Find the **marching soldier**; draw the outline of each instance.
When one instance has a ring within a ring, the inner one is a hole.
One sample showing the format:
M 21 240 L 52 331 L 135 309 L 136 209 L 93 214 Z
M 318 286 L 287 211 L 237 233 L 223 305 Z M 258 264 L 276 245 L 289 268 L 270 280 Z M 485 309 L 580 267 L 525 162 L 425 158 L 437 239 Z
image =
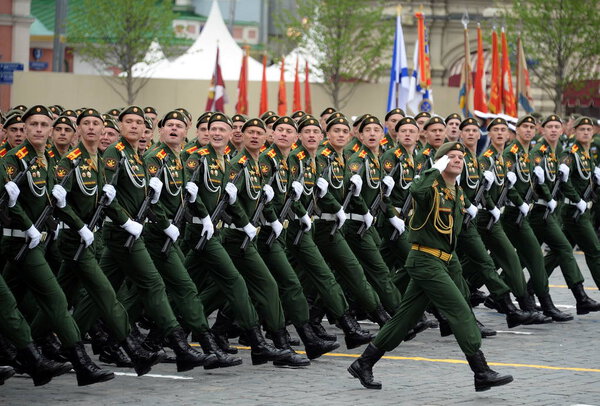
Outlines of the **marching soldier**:
M 208 127 L 208 123 L 210 118 L 213 113 L 211 112 L 204 112 L 198 119 L 196 123 L 196 140 L 186 144 L 181 154 L 181 158 L 183 162 L 186 162 L 190 155 L 199 149 L 205 146 L 209 143 Z
M 399 108 L 394 108 L 386 113 L 384 125 L 387 130 L 387 132 L 381 142 L 382 149 L 384 152 L 390 149 L 395 148 L 397 139 L 396 124 L 405 116 L 405 112 Z
M 460 128 L 459 129 L 462 119 L 460 115 L 456 113 L 452 113 L 446 117 L 444 121 L 446 128 L 445 138 L 447 142 L 454 142 L 458 141 L 461 133 Z
M 7 152 L 23 143 L 25 139 L 25 131 L 24 133 L 25 124 L 22 119 L 22 115 L 20 112 L 16 112 L 7 116 L 2 132 L 6 135 L 5 141 L 0 146 L 0 160 L 7 154 Z

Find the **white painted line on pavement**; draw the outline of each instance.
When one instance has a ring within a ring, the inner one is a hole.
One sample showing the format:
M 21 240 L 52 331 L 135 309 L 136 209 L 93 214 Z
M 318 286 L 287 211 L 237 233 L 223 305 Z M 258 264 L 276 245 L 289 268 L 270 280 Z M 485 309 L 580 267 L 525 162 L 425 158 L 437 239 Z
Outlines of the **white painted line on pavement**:
M 195 378 L 191 377 L 183 376 L 170 375 L 151 374 L 147 374 L 142 376 L 144 377 L 161 378 L 169 379 L 182 380 L 191 380 Z M 115 375 L 122 376 L 127 376 L 138 377 L 137 374 L 133 373 L 121 372 L 114 372 Z
M 520 335 L 534 335 L 534 333 L 530 332 L 512 331 L 495 330 L 497 331 L 497 333 L 507 334 Z

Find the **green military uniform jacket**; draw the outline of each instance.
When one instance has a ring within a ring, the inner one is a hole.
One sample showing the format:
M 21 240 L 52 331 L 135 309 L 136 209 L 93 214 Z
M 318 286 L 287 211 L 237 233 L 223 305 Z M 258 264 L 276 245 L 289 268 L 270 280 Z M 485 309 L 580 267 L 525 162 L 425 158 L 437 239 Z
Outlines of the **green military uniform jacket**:
M 261 176 L 267 180 L 275 175 L 272 185 L 274 192 L 274 197 L 270 204 L 266 206 L 263 212 L 267 218 L 267 211 L 269 218 L 278 218 L 287 197 L 289 188 L 289 184 L 291 184 L 290 173 L 287 160 L 276 145 L 273 144 L 260 154 L 258 163 L 260 168 Z
M 382 193 L 381 180 L 385 175 L 379 161 L 379 157 L 375 156 L 368 148 L 363 147 L 348 160 L 345 173 L 345 182 L 348 183 L 351 176 L 355 174 L 359 174 L 364 182 L 359 196 L 353 196 L 349 203 L 347 213 L 366 214 L 378 194 Z M 384 201 L 389 203 L 388 199 L 384 197 Z
M 296 180 L 303 184 L 303 193 L 299 200 L 292 205 L 293 212 L 299 217 L 301 217 L 307 214 L 307 208 L 313 198 L 314 200 L 314 189 L 317 179 L 317 165 L 315 161 L 301 144 L 292 152 L 288 158 L 292 180 Z
M 517 193 L 509 193 L 508 197 L 511 203 L 518 207 L 524 203 L 524 198 L 528 190 L 533 184 L 533 168 L 529 153 L 525 151 L 521 143 L 516 139 L 507 145 L 502 153 L 507 170 L 512 171 L 516 174 L 517 181 L 511 191 Z
M 419 174 L 432 167 L 434 161 L 434 157 L 437 150 L 427 143 L 424 147 L 418 150 L 415 157 L 416 174 Z
M 328 190 L 324 196 L 318 200 L 318 206 L 321 211 L 325 213 L 337 213 L 342 206 L 348 185 L 344 180 L 345 172 L 345 158 L 343 152 L 339 155 L 331 146 L 326 146 L 319 151 L 316 158 L 318 179 L 318 177 L 322 177 L 329 183 Z
M 530 153 L 534 165 L 542 167 L 544 170 L 545 179 L 544 183 L 540 185 L 536 185 L 536 194 L 547 202 L 552 199 L 551 192 L 554 187 L 555 183 L 561 181 L 557 178 L 558 168 L 558 159 L 555 151 L 546 140 L 542 138 L 533 148 Z
M 480 156 L 478 160 L 481 174 L 482 173 L 487 170 L 491 171 L 494 175 L 494 183 L 490 189 L 486 194 L 485 203 L 485 208 L 488 210 L 492 210 L 496 205 L 504 187 L 508 187 L 507 181 L 505 177 L 506 173 L 510 170 L 506 168 L 503 156 L 497 151 L 493 145 L 490 145 L 488 149 L 482 154 Z M 515 193 L 513 189 L 509 190 L 508 195 Z
M 472 203 L 479 188 L 482 183 L 480 179 L 482 172 L 478 161 L 475 155 L 467 148 L 465 148 L 464 159 L 464 164 L 463 171 L 461 175 L 460 182 L 462 188 L 465 196 L 465 204 L 468 208 Z
M 579 142 L 575 142 L 572 146 L 561 155 L 561 162 L 567 165 L 570 169 L 570 174 L 567 182 L 561 183 L 561 192 L 564 197 L 575 203 L 582 199 L 588 186 L 593 185 L 594 179 L 593 173 L 595 166 L 588 151 L 587 153 Z
M 353 154 L 358 152 L 361 148 L 362 146 L 362 142 L 356 137 L 352 137 L 351 139 L 345 147 L 343 153 L 346 160 L 350 158 Z
M 409 189 L 410 185 L 413 180 L 415 171 L 415 163 L 413 158 L 401 144 L 385 152 L 381 158 L 383 169 L 386 174 L 390 174 L 394 167 L 399 163 L 400 167 L 396 171 L 393 176 L 395 183 L 392 193 L 389 198 L 392 207 L 398 208 L 402 208 L 406 200 L 410 196 Z M 392 212 L 387 212 L 389 218 L 396 214 Z

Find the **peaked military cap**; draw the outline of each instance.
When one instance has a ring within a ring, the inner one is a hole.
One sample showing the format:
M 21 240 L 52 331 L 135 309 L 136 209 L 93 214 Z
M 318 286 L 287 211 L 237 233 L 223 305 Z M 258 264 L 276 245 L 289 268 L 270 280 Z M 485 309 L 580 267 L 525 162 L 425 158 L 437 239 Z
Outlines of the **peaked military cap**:
M 298 132 L 300 132 L 305 128 L 311 126 L 315 126 L 319 128 L 321 131 L 321 128 L 319 122 L 316 118 L 312 117 L 302 120 L 298 123 Z
M 423 117 L 431 118 L 431 114 L 429 112 L 421 111 L 413 118 L 416 120 L 418 120 Z
M 56 115 L 62 115 L 62 114 L 64 110 L 65 109 L 61 106 L 57 105 L 52 105 L 54 106 L 50 106 L 49 108 L 52 113 Z
M 291 126 L 295 129 L 294 130 L 298 131 L 298 128 L 296 123 L 294 119 L 288 116 L 282 116 L 277 119 L 273 124 L 272 129 L 275 130 L 279 125 L 286 124 Z
M 304 111 L 300 110 L 293 112 L 291 116 L 294 119 L 298 119 L 303 117 L 307 114 Z
M 315 119 L 317 118 L 310 114 L 307 114 L 301 118 L 297 123 L 298 125 L 304 121 L 310 119 Z
M 508 127 L 507 121 L 503 118 L 499 117 L 496 117 L 489 123 L 487 127 L 487 131 L 490 131 L 491 128 L 498 125 L 505 125 Z
M 116 108 L 115 108 L 108 110 L 106 114 L 112 115 L 111 116 L 116 118 L 118 117 L 120 113 L 120 109 Z
M 325 120 L 326 124 L 330 121 L 340 117 L 345 117 L 343 113 L 339 112 L 334 112 Z
M 53 128 L 61 124 L 67 125 L 68 126 L 75 131 L 76 130 L 76 126 L 70 118 L 66 116 L 61 115 L 55 120 L 53 124 Z
M 395 130 L 398 131 L 401 126 L 411 124 L 409 125 L 413 125 L 418 128 L 419 128 L 417 123 L 415 119 L 412 117 L 404 117 L 396 123 Z
M 173 119 L 178 120 L 182 122 L 187 126 L 187 122 L 182 112 L 175 110 L 174 110 L 169 112 L 160 120 L 161 126 L 161 128 L 165 125 L 166 121 Z
M 146 116 L 144 119 L 146 129 L 152 130 L 153 128 L 153 123 L 151 118 Z
M 469 117 L 465 119 L 460 123 L 459 128 L 461 130 L 465 127 L 470 125 L 474 125 L 480 128 L 479 121 L 472 117 Z
M 333 114 L 337 110 L 332 107 L 327 107 L 321 112 L 320 117 L 324 117 L 322 116 L 329 114 Z
M 352 126 L 355 127 L 360 126 L 360 125 L 366 118 L 371 117 L 371 114 L 367 113 L 360 116 L 353 122 Z
M 392 115 L 397 114 L 404 116 L 406 115 L 404 111 L 400 108 L 394 108 L 386 113 L 385 117 L 385 121 L 387 121 Z
M 70 109 L 66 110 L 61 113 L 61 116 L 64 116 L 77 118 L 77 115 L 75 111 Z
M 547 116 L 542 122 L 541 126 L 543 127 L 550 122 L 555 121 L 561 124 L 562 124 L 562 120 L 561 120 L 560 116 L 559 116 L 555 114 L 550 114 L 552 115 Z
M 208 121 L 208 128 L 210 129 L 211 124 L 215 122 L 223 122 L 230 126 L 232 128 L 233 128 L 233 124 L 231 120 L 228 116 L 223 113 L 219 112 L 215 112 L 215 113 L 211 115 Z
M 423 126 L 423 129 L 427 129 L 430 126 L 436 124 L 441 124 L 444 126 L 446 125 L 444 120 L 441 117 L 437 116 L 432 116 L 427 120 Z
M 186 109 L 181 107 L 174 110 L 179 111 L 184 114 L 188 121 L 189 122 L 193 121 L 192 120 L 192 116 L 190 112 Z
M 383 129 L 383 127 L 380 121 L 377 117 L 373 116 L 369 116 L 369 117 L 364 118 L 361 122 L 359 126 L 359 132 L 361 132 L 362 133 L 365 127 L 370 124 L 376 124 L 382 127 Z
M 103 121 L 103 119 L 101 115 L 97 110 L 90 108 L 83 110 L 79 115 L 78 115 L 76 120 L 76 124 L 79 125 L 82 119 L 86 117 L 95 117 Z
M 123 109 L 119 114 L 118 116 L 118 120 L 121 121 L 125 115 L 132 114 L 140 116 L 141 118 L 145 118 L 142 108 L 138 106 L 133 105 Z
M 23 114 L 21 118 L 24 122 L 25 121 L 31 116 L 36 115 L 43 115 L 48 117 L 52 119 L 54 119 L 54 118 L 51 112 L 46 106 L 40 105 L 35 105 L 26 110 Z
M 110 117 L 105 120 L 104 119 L 104 124 L 105 128 L 110 128 L 120 133 L 120 128 L 118 124 L 114 118 Z
M 438 149 L 434 157 L 435 161 L 436 160 L 447 154 L 451 151 L 455 150 L 460 151 L 464 153 L 465 151 L 464 145 L 458 142 L 446 142 Z
M 347 118 L 342 115 L 338 117 L 337 117 L 332 120 L 328 120 L 326 124 L 326 131 L 328 131 L 335 125 L 339 124 L 344 125 L 350 129 L 351 127 L 349 122 Z
M 459 121 L 460 122 L 462 121 L 462 117 L 457 113 L 452 113 L 446 117 L 444 121 L 445 121 L 445 125 L 446 124 L 451 120 L 455 119 Z
M 235 115 L 231 117 L 231 121 L 235 123 L 236 122 L 241 122 L 243 123 L 247 121 L 247 119 L 244 115 L 238 114 Z
M 277 115 L 272 115 L 270 116 L 269 116 L 263 120 L 266 125 L 272 124 L 280 117 Z
M 589 125 L 594 126 L 595 123 L 594 122 L 591 118 L 585 116 L 581 116 L 574 122 L 573 127 L 573 128 L 577 128 L 582 125 Z
M 21 110 L 19 111 L 23 112 L 27 111 L 28 108 L 24 105 L 18 105 L 14 107 L 10 110 Z
M 19 109 L 18 112 L 14 112 L 8 115 L 7 116 L 4 123 L 4 128 L 8 128 L 10 126 L 15 124 L 19 124 L 23 122 L 22 118 L 22 114 Z
M 214 112 L 205 112 L 198 118 L 196 124 L 196 128 L 197 128 L 201 125 L 199 124 L 208 123 L 209 120 L 213 113 Z
M 260 117 L 260 119 L 264 121 L 268 118 L 272 116 L 274 116 L 277 114 L 274 112 L 269 110 L 269 111 L 264 112 Z
M 264 122 L 264 121 L 259 118 L 251 118 L 253 119 L 248 119 L 244 124 L 242 128 L 242 132 L 251 127 L 258 127 L 266 131 L 266 126 Z
M 153 114 L 157 115 L 157 112 L 155 108 L 150 106 L 144 108 L 144 113 L 147 114 Z
M 535 118 L 531 115 L 525 115 L 518 119 L 517 124 L 516 122 L 516 127 L 518 127 L 525 123 L 527 123 L 535 125 L 536 123 L 536 122 Z

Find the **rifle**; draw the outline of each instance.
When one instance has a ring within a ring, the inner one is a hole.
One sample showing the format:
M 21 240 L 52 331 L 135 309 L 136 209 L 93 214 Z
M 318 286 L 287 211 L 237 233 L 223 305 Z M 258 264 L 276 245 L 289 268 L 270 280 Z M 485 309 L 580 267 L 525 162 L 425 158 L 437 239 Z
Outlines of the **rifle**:
M 481 183 L 478 190 L 477 191 L 472 202 L 471 203 L 476 206 L 477 206 L 481 203 L 487 184 L 484 177 L 484 182 Z M 468 228 L 470 224 L 471 216 L 467 213 L 466 213 L 463 220 L 463 226 L 464 228 Z M 492 168 L 495 168 L 495 160 L 488 170 L 492 172 Z M 468 176 L 468 174 L 465 175 Z
M 17 174 L 12 181 L 13 182 L 18 186 L 19 186 L 25 176 L 26 176 L 27 170 L 30 166 L 34 164 L 37 159 L 37 155 L 34 154 L 32 158 L 27 164 L 26 168 L 22 171 Z M 0 208 L 4 208 L 7 204 L 9 199 L 8 193 L 5 189 L 4 191 L 0 197 Z
M 143 225 L 146 218 L 150 209 L 151 201 L 155 194 L 152 188 L 147 194 L 134 220 L 135 221 Z M 126 248 L 131 252 L 133 246 L 136 239 L 134 235 L 129 235 L 124 246 Z M 161 177 L 166 165 L 167 157 L 161 160 L 161 164 L 155 176 L 156 178 Z
M 560 178 L 556 180 L 551 193 L 551 200 L 554 200 L 555 198 L 558 194 L 560 189 L 560 185 L 562 182 Z M 549 207 L 546 207 L 543 217 L 544 222 L 548 217 L 550 215 L 550 211 Z M 560 173 L 559 171 L 559 175 L 560 177 Z
M 373 215 L 374 219 L 379 213 L 382 209 L 383 196 L 383 192 L 381 191 L 379 192 L 370 207 L 369 212 Z M 362 240 L 367 230 L 367 225 L 363 222 L 359 228 L 357 233 Z M 399 159 L 398 161 L 389 173 L 388 176 L 393 177 L 398 169 L 401 165 L 401 161 Z
M 186 191 L 183 195 L 183 200 L 181 204 L 180 204 L 172 222 L 176 227 L 180 228 L 182 227 L 185 216 L 189 203 L 190 193 Z M 196 183 L 198 181 L 201 167 L 203 160 L 206 158 L 203 156 L 200 161 L 198 165 L 194 171 L 191 178 L 190 177 L 190 182 Z M 160 252 L 163 254 L 167 253 L 174 241 L 169 237 L 167 237 Z
M 524 200 L 525 204 L 530 204 L 533 196 L 535 187 L 538 183 L 537 175 L 536 177 L 534 173 L 534 178 L 531 183 L 525 195 Z M 515 222 L 519 229 L 521 227 L 523 220 L 525 216 L 520 210 L 519 213 Z
M 222 216 L 223 216 L 228 205 L 228 196 L 224 191 L 211 216 L 211 222 L 216 225 L 220 221 Z M 200 239 L 193 249 L 200 253 L 204 248 L 206 244 L 207 240 L 206 234 L 202 234 Z M 243 173 L 247 165 L 247 160 L 242 165 L 242 166 L 239 172 L 238 171 L 230 183 L 236 184 Z
M 592 198 L 593 198 L 594 193 L 595 183 L 591 180 L 584 192 L 582 198 L 586 203 Z M 577 209 L 573 215 L 572 217 L 575 223 L 577 223 L 582 215 L 584 213 L 582 213 Z
M 349 188 L 342 205 L 342 210 L 346 211 L 350 201 L 356 188 L 355 184 L 353 183 L 352 183 Z M 330 232 L 330 237 L 332 238 L 335 234 L 338 229 L 338 223 L 336 220 Z M 356 173 L 360 176 L 365 166 L 365 164 L 364 159 Z
M 105 192 L 99 200 L 97 207 L 88 225 L 89 230 L 93 230 L 99 222 L 101 218 L 103 210 L 108 206 L 108 198 Z M 123 156 L 117 165 L 109 183 L 114 186 L 117 184 L 120 171 L 125 159 Z M 85 248 L 85 242 L 81 241 L 79 246 L 73 258 L 73 261 L 77 261 Z
M 505 184 L 498 199 L 496 203 L 496 207 L 500 208 L 504 206 L 506 202 L 509 188 L 508 185 L 508 179 L 505 179 Z M 487 227 L 486 225 L 486 230 L 490 230 L 494 224 L 494 220 L 493 215 L 488 222 Z
M 260 197 L 258 205 L 250 222 L 255 227 L 259 222 L 263 212 L 264 208 L 267 204 L 266 199 L 266 194 L 263 192 Z M 240 247 L 243 253 L 250 242 L 250 236 L 246 235 Z M 273 173 L 267 183 L 267 185 L 271 186 L 277 174 L 278 169 L 278 165 L 276 165 Z
M 281 210 L 279 218 L 282 224 L 289 215 L 293 201 L 293 196 L 288 196 Z M 276 239 L 276 233 L 272 230 L 266 242 L 267 247 L 270 248 Z M 301 170 L 296 181 L 300 182 L 305 174 Z
M 401 219 L 406 222 L 408 219 L 408 215 L 412 207 L 413 200 L 412 199 L 410 193 L 407 196 L 399 214 Z M 422 166 L 418 173 L 415 173 L 413 180 L 417 177 L 426 169 L 425 166 L 429 166 L 430 160 L 427 160 Z M 394 229 L 390 237 L 390 241 L 396 241 L 400 235 L 397 229 Z
M 314 211 L 315 211 L 316 200 L 313 189 L 313 195 L 307 207 L 307 213 L 309 217 L 312 217 Z M 334 158 L 328 155 L 327 160 L 327 165 L 323 172 L 324 178 L 331 175 L 331 165 Z M 297 246 L 300 242 L 304 234 L 304 230 L 300 227 L 295 236 L 293 242 L 293 246 Z
M 42 212 L 34 224 L 34 226 L 37 230 L 41 230 L 52 215 L 56 200 L 53 196 L 49 205 L 45 206 Z M 72 167 L 70 171 L 64 176 L 59 185 L 64 187 L 64 186 L 69 180 L 71 178 L 75 168 L 78 166 L 81 161 L 81 158 L 77 158 L 72 161 Z M 20 261 L 29 248 L 29 241 L 26 241 L 22 246 L 15 257 L 15 261 Z

